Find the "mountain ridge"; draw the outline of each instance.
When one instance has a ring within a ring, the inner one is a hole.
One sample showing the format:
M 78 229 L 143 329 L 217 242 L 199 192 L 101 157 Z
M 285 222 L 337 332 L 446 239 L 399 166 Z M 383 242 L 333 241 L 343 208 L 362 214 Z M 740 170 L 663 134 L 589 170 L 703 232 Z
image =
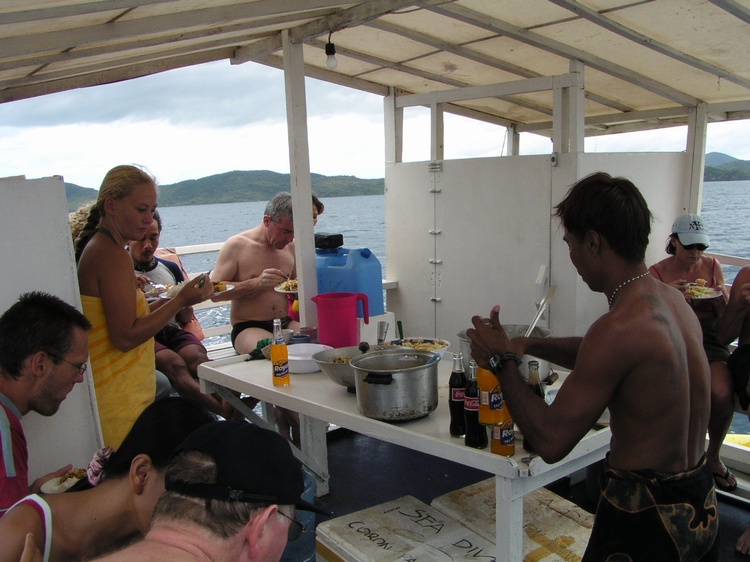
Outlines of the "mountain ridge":
M 277 192 L 290 190 L 290 175 L 266 170 L 243 171 L 235 170 L 196 179 L 186 180 L 172 184 L 159 186 L 159 205 L 163 207 L 256 201 L 266 201 L 272 198 Z M 328 176 L 312 172 L 311 177 L 312 189 L 319 197 L 330 197 L 372 195 L 382 195 L 384 191 L 384 178 L 364 179 L 348 175 Z M 706 164 L 704 174 L 704 181 L 727 181 L 750 180 L 750 161 L 738 159 L 724 153 L 712 152 L 706 155 Z M 98 190 L 66 182 L 65 186 L 69 213 L 96 201 Z

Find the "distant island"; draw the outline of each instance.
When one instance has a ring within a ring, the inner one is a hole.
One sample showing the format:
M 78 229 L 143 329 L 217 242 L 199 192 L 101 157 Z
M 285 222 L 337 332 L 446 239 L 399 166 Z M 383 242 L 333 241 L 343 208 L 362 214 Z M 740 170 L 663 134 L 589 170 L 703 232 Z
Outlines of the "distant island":
M 234 171 L 210 176 L 194 180 L 188 180 L 169 185 L 159 185 L 159 206 L 166 207 L 226 203 L 265 201 L 270 200 L 277 192 L 290 190 L 290 174 L 285 174 L 263 170 L 259 171 Z M 363 179 L 352 176 L 328 176 L 311 173 L 312 190 L 320 197 L 329 197 L 371 195 L 384 195 L 384 179 Z M 98 190 L 69 183 L 65 183 L 69 213 L 94 202 L 98 194 Z
M 194 180 L 188 180 L 169 185 L 159 185 L 159 205 L 164 207 L 243 202 L 266 201 L 279 191 L 289 191 L 290 175 L 264 170 L 259 171 L 235 171 L 218 174 Z M 328 176 L 312 173 L 311 178 L 313 191 L 321 197 L 330 197 L 372 195 L 384 195 L 384 179 L 363 179 L 352 176 Z M 741 160 L 722 153 L 713 152 L 706 155 L 704 182 L 750 180 L 750 161 Z M 65 183 L 69 213 L 96 200 L 97 190 L 70 183 Z

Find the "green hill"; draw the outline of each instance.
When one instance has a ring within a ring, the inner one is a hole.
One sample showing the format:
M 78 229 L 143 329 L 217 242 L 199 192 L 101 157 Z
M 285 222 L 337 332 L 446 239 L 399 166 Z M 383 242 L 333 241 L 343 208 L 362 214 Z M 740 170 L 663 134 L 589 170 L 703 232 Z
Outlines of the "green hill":
M 188 180 L 169 185 L 159 185 L 159 205 L 165 207 L 255 201 L 266 201 L 281 191 L 290 191 L 290 175 L 267 171 L 234 171 L 192 180 Z M 311 174 L 312 188 L 319 197 L 330 197 L 384 194 L 384 179 L 362 179 L 352 176 L 326 176 L 319 174 Z M 83 205 L 95 202 L 97 190 L 66 183 L 66 191 L 70 213 Z
M 750 180 L 750 161 L 740 160 L 725 154 L 712 152 L 706 155 L 706 164 L 704 172 L 704 181 L 729 181 Z
M 263 170 L 259 171 L 233 171 L 159 187 L 159 205 L 165 207 L 255 201 L 268 201 L 277 191 L 290 191 L 290 175 Z M 363 179 L 352 176 L 327 176 L 319 174 L 311 174 L 312 187 L 316 194 L 322 197 L 355 196 L 360 195 L 382 195 L 384 191 L 384 179 Z M 750 161 L 740 160 L 725 154 L 715 152 L 707 154 L 704 181 L 727 181 L 750 180 Z M 98 190 L 65 183 L 69 212 L 95 201 Z

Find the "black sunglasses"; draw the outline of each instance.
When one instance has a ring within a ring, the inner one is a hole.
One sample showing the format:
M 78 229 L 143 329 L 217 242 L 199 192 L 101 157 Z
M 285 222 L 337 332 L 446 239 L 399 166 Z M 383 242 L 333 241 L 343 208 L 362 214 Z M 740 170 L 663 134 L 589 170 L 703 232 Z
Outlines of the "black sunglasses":
M 288 538 L 287 536 L 289 542 L 293 541 L 299 538 L 301 534 L 307 531 L 307 530 L 301 523 L 290 517 L 285 514 L 279 510 L 278 513 L 291 521 L 291 524 L 288 529 Z
M 698 243 L 689 245 L 680 244 L 687 250 L 693 250 L 704 251 L 709 247 L 706 245 Z

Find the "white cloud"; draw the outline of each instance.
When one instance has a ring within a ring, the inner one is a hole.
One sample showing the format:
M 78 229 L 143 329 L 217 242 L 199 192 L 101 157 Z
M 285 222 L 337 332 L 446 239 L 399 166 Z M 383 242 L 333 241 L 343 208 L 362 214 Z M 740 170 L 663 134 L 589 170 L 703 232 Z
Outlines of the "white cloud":
M 234 67 L 224 61 L 173 71 L 126 82 L 77 90 L 0 105 L 0 177 L 15 175 L 34 177 L 61 175 L 67 181 L 87 187 L 97 187 L 108 169 L 120 163 L 138 163 L 147 166 L 163 185 L 233 170 L 267 169 L 284 173 L 289 171 L 283 72 L 251 63 Z M 383 99 L 377 96 L 310 79 L 306 81 L 311 170 L 317 173 L 351 175 L 365 178 L 384 177 Z M 489 157 L 507 153 L 504 129 L 447 114 L 445 158 Z M 685 149 L 686 127 L 586 139 L 586 151 L 680 151 Z M 709 125 L 707 152 L 723 152 L 737 158 L 750 160 L 750 138 L 747 121 Z M 426 109 L 411 108 L 405 112 L 404 161 L 430 159 L 429 115 Z M 551 152 L 549 139 L 524 133 L 520 146 L 522 155 Z

